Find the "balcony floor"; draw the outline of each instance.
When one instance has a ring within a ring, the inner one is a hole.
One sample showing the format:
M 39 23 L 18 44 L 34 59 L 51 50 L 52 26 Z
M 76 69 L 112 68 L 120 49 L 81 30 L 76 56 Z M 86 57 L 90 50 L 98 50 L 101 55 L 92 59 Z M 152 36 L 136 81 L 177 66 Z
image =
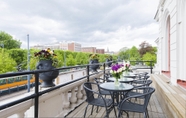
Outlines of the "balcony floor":
M 148 107 L 148 111 L 149 115 L 150 118 L 167 118 L 166 114 L 164 113 L 162 108 L 161 107 L 159 102 L 156 97 L 156 95 L 157 94 L 153 93 L 150 100 Z M 96 112 L 96 107 L 94 107 L 94 110 L 92 115 L 90 115 L 91 110 L 92 106 L 90 104 L 87 110 L 86 117 L 87 118 L 97 118 L 104 117 L 105 115 L 105 108 L 103 108 L 99 107 L 99 110 L 97 114 Z M 87 103 L 85 102 L 82 104 L 69 114 L 65 117 L 67 118 L 76 117 L 76 118 L 79 117 L 83 117 L 84 113 Z M 132 118 L 143 118 L 143 114 L 141 113 L 139 113 L 129 112 L 129 117 Z M 110 113 L 109 117 L 111 118 L 115 118 L 114 110 L 113 109 Z M 127 114 L 123 113 L 123 117 L 126 117 L 126 115 Z M 140 102 L 140 100 L 136 101 L 139 102 Z M 116 110 L 117 112 L 117 107 Z

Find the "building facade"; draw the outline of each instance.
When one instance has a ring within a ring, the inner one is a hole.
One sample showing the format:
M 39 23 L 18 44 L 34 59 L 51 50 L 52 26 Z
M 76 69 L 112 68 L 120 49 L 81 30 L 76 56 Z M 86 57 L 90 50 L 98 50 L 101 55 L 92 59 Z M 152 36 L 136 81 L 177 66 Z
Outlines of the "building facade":
M 105 54 L 105 50 L 103 49 L 96 49 L 96 53 L 103 54 Z
M 40 50 L 44 49 L 44 46 L 42 45 L 37 45 L 33 46 L 30 46 L 31 49 L 36 49 Z
M 82 52 L 91 53 L 96 53 L 96 47 L 82 47 L 81 50 Z
M 42 45 L 38 45 L 32 46 L 29 48 L 35 49 L 39 49 L 40 50 L 49 48 L 53 50 L 58 50 L 56 49 L 61 50 L 68 50 L 68 43 L 66 42 L 57 42 L 55 43 Z
M 157 55 L 157 66 L 161 73 L 166 73 L 170 75 L 170 80 L 171 84 L 176 85 L 177 85 L 177 81 L 180 80 L 186 81 L 186 74 L 185 70 L 186 64 L 186 37 L 186 0 L 160 0 L 159 3 L 156 15 L 155 14 L 155 19 L 159 24 L 159 36 L 157 40 L 155 41 L 157 44 L 157 50 L 158 48 Z
M 77 52 L 81 52 L 81 44 L 74 42 L 70 43 L 68 43 L 68 50 L 71 51 Z

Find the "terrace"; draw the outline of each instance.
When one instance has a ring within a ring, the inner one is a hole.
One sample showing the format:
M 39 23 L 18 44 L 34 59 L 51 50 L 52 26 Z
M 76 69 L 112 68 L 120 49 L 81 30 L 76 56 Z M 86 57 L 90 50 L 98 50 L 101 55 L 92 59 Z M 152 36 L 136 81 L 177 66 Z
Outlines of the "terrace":
M 10 117 L 8 118 L 15 117 L 21 118 L 26 117 L 83 117 L 84 112 L 87 104 L 86 99 L 85 92 L 82 86 L 84 82 L 89 81 L 94 81 L 95 76 L 96 78 L 104 77 L 104 74 L 108 72 L 110 69 L 105 67 L 105 63 L 102 63 L 103 69 L 98 71 L 99 72 L 93 73 L 89 72 L 89 65 L 71 67 L 59 68 L 56 70 L 62 70 L 76 68 L 81 68 L 83 69 L 76 70 L 60 73 L 59 77 L 56 80 L 56 86 L 49 88 L 40 88 L 38 74 L 42 72 L 48 72 L 46 71 L 31 71 L 27 72 L 15 73 L 4 74 L 0 75 L 0 78 L 13 77 L 13 76 L 33 74 L 35 75 L 35 88 L 28 93 L 22 93 L 18 96 L 12 97 L 10 99 L 2 100 L 0 103 L 0 117 L 3 118 Z M 186 108 L 185 104 L 186 99 L 185 90 L 176 86 L 173 86 L 168 83 L 167 82 L 166 78 L 162 75 L 157 74 L 153 74 L 152 67 L 146 68 L 141 69 L 136 67 L 135 71 L 139 72 L 140 71 L 148 71 L 150 75 L 150 79 L 153 80 L 152 86 L 157 90 L 153 93 L 149 103 L 148 108 L 150 118 L 156 117 L 163 118 L 168 118 L 172 117 L 185 118 L 186 114 Z M 91 107 L 89 107 L 87 111 L 87 117 L 104 117 L 105 113 L 105 108 L 100 108 L 97 114 L 95 108 L 92 115 L 90 115 Z M 143 117 L 143 114 L 138 113 L 134 113 L 130 112 L 129 116 L 134 118 Z M 114 117 L 114 111 L 111 111 L 109 117 Z M 70 79 L 67 79 L 65 75 L 68 75 Z M 137 102 L 142 102 L 138 100 Z

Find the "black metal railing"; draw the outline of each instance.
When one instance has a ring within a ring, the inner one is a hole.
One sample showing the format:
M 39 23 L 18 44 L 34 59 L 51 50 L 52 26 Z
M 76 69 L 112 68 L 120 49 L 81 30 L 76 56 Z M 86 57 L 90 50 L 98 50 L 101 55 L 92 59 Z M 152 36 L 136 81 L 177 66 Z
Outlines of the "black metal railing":
M 62 87 L 70 84 L 83 79 L 86 78 L 87 78 L 87 81 L 89 81 L 89 77 L 96 74 L 101 73 L 105 73 L 105 65 L 107 64 L 103 63 L 98 63 L 96 64 L 90 64 L 86 65 L 74 66 L 65 67 L 49 70 L 38 70 L 23 72 L 10 73 L 2 74 L 0 76 L 0 80 L 2 80 L 4 78 L 17 76 L 24 75 L 33 74 L 35 77 L 35 92 L 32 94 L 28 96 L 11 102 L 0 106 L 0 110 L 3 110 L 4 109 L 20 103 L 26 101 L 30 99 L 34 99 L 34 117 L 37 118 L 39 113 L 38 114 L 39 105 L 38 100 L 39 102 L 39 96 L 40 96 L 46 93 L 53 91 Z M 56 86 L 43 91 L 39 92 L 39 73 L 47 72 L 57 70 L 61 71 L 60 70 L 75 68 L 79 68 L 80 67 L 85 67 L 87 71 L 87 75 L 82 77 L 75 80 L 73 80 L 64 84 L 58 85 Z M 104 70 L 90 74 L 89 73 L 89 66 L 91 66 L 92 65 L 97 65 L 104 66 Z
M 39 96 L 40 96 L 46 93 L 53 91 L 62 87 L 70 84 L 83 79 L 87 78 L 87 81 L 89 81 L 89 77 L 96 74 L 103 73 L 103 77 L 105 75 L 106 67 L 107 63 L 110 63 L 108 62 L 103 63 L 91 64 L 77 66 L 73 66 L 65 67 L 49 70 L 38 70 L 22 72 L 11 73 L 3 74 L 0 75 L 0 80 L 2 80 L 4 78 L 17 76 L 24 75 L 33 74 L 35 77 L 35 92 L 32 94 L 28 96 L 11 102 L 0 106 L 0 110 L 2 110 L 12 106 L 28 100 L 30 99 L 34 99 L 34 117 L 37 118 L 38 118 L 39 102 Z M 56 86 L 43 91 L 39 92 L 39 73 L 47 72 L 52 71 L 59 70 L 59 71 L 67 69 L 76 68 L 80 68 L 78 67 L 82 67 L 86 68 L 87 74 L 87 75 L 72 81 L 59 85 Z M 93 65 L 98 65 L 103 66 L 103 70 L 101 71 L 90 74 L 89 71 L 90 73 L 89 67 Z M 153 66 L 149 66 L 151 67 L 146 69 L 151 69 L 151 74 L 152 72 Z M 151 63 L 153 62 L 151 61 L 147 61 Z M 138 62 L 140 61 L 136 61 L 134 62 Z M 116 62 L 117 61 L 113 62 L 116 63 Z M 143 62 L 145 62 L 144 60 Z
M 137 65 L 140 64 L 141 66 L 142 67 L 138 66 L 134 67 L 134 69 L 150 69 L 151 74 L 152 74 L 153 66 L 153 61 L 131 61 L 129 62 L 133 65 Z M 144 66 L 145 63 L 149 63 L 149 66 Z

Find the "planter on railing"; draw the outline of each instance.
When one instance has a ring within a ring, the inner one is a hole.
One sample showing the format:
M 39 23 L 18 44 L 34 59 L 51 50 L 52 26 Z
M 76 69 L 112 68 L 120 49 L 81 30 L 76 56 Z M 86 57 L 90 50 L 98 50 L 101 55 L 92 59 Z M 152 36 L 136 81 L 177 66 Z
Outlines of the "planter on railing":
M 90 65 L 90 68 L 92 72 L 97 72 L 97 70 L 99 67 L 99 65 L 96 65 L 99 63 L 98 59 L 91 59 L 89 63 L 90 64 L 96 64 L 94 65 Z
M 107 67 L 111 67 L 112 63 L 112 59 L 106 59 L 106 60 L 107 65 L 106 63 Z
M 57 70 L 55 70 L 53 71 L 40 73 L 39 75 L 39 79 L 40 79 L 42 80 L 41 87 L 44 87 L 42 88 L 47 87 L 51 87 L 56 85 L 53 83 L 55 78 L 59 75 L 59 71 Z M 52 61 L 50 60 L 43 60 L 39 61 L 36 68 L 39 70 L 51 70 L 55 68 L 55 67 L 52 66 Z

